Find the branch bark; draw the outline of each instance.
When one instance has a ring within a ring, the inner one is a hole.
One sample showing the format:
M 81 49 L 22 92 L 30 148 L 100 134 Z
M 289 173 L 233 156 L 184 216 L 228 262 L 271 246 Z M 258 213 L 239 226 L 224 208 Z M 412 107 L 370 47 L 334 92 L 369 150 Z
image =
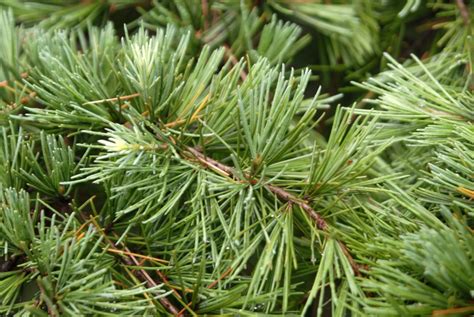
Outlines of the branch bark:
M 298 206 L 315 222 L 317 228 L 325 232 L 329 232 L 329 226 L 325 219 L 311 207 L 307 201 L 299 198 L 282 188 L 268 183 L 263 186 L 281 200 Z M 233 168 L 208 157 L 199 150 L 189 146 L 184 149 L 189 153 L 188 157 L 196 159 L 204 166 L 221 174 L 238 179 L 239 179 L 238 173 Z M 348 248 L 342 241 L 337 241 L 349 262 L 355 274 L 360 276 L 360 268 L 351 255 Z M 252 184 L 257 184 L 256 180 L 251 178 L 250 175 L 244 175 L 246 181 Z
M 467 27 L 470 23 L 470 20 L 469 11 L 465 4 L 463 0 L 456 0 L 456 4 L 459 10 L 464 23 Z
M 157 286 L 157 284 L 151 276 L 143 269 L 137 270 L 132 270 L 132 272 L 135 276 L 139 280 L 146 283 L 149 288 Z M 122 262 L 126 265 L 131 266 L 135 266 L 139 267 L 140 263 L 133 254 L 127 246 L 123 246 L 126 253 L 121 254 L 122 258 Z M 179 311 L 166 297 L 162 297 L 158 299 L 161 305 L 171 314 L 178 317 Z M 104 239 L 114 250 L 117 246 L 105 235 L 104 231 L 92 217 L 90 220 L 94 225 L 97 229 L 103 233 Z M 160 283 L 164 281 L 160 281 L 159 285 Z
M 140 280 L 145 282 L 149 288 L 158 286 L 157 284 L 145 270 L 141 269 L 139 270 L 133 270 L 133 274 Z M 167 311 L 175 316 L 179 315 L 179 311 L 166 297 L 162 297 L 158 299 L 161 304 Z M 123 258 L 123 262 L 127 265 L 132 266 L 140 266 L 140 264 L 135 257 L 130 255 Z M 128 248 L 124 248 L 129 252 Z

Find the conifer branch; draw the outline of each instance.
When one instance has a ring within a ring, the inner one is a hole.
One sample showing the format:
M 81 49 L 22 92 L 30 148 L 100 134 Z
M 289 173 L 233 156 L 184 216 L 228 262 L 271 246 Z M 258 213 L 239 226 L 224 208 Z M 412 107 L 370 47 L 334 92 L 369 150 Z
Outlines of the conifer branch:
M 158 285 L 150 275 L 143 269 L 133 270 L 133 274 L 141 281 L 146 283 L 148 287 L 152 288 Z M 170 313 L 175 316 L 179 316 L 179 310 L 165 297 L 160 297 L 158 300 L 165 309 Z M 137 259 L 132 255 L 128 255 L 127 257 L 123 257 L 123 261 L 126 265 L 131 266 L 139 266 L 141 265 Z M 126 248 L 127 253 L 131 252 Z
M 120 0 L 28 1 L 0 0 L 0 205 L 0 315 L 70 316 L 83 315 L 274 315 L 396 316 L 468 314 L 472 312 L 473 269 L 474 145 L 472 20 L 474 7 L 472 1 L 409 0 L 398 6 L 391 1 L 351 0 L 332 1 Z
M 113 251 L 120 254 L 121 254 L 121 258 L 124 264 L 128 266 L 135 266 L 139 267 L 141 266 L 140 262 L 136 258 L 136 254 L 130 251 L 125 245 L 124 248 L 125 252 L 121 252 Z M 148 287 L 152 288 L 158 286 L 159 282 L 155 282 L 153 278 L 143 269 L 136 270 L 132 270 L 132 272 L 141 282 L 145 282 Z M 165 309 L 170 313 L 175 316 L 179 315 L 179 311 L 171 302 L 168 298 L 164 297 L 160 297 L 158 300 Z M 116 250 L 116 244 L 111 241 L 107 236 L 104 231 L 93 217 L 90 217 L 89 221 L 93 223 L 97 230 L 102 233 L 104 239 L 111 248 L 111 250 Z M 160 282 L 163 283 L 163 281 Z
M 308 202 L 297 197 L 280 187 L 268 183 L 264 183 L 264 187 L 275 195 L 281 200 L 299 206 L 316 224 L 317 228 L 327 233 L 330 229 L 328 223 L 310 206 Z M 247 182 L 250 184 L 255 185 L 258 181 L 252 178 L 249 174 L 245 174 L 245 180 L 239 179 L 238 173 L 231 167 L 223 164 L 213 159 L 208 157 L 199 150 L 192 147 L 186 147 L 186 151 L 190 153 L 201 163 L 206 167 L 219 173 L 239 180 Z M 355 261 L 344 243 L 340 241 L 337 241 L 351 265 L 356 275 L 360 275 L 360 270 L 359 266 Z

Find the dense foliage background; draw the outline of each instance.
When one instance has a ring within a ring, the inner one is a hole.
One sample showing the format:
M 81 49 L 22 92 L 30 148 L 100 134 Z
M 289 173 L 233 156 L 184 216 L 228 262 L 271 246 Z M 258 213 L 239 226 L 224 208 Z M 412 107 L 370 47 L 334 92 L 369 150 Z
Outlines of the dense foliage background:
M 474 274 L 474 94 L 474 5 L 473 1 L 409 0 L 170 0 L 166 1 L 96 0 L 40 1 L 0 0 L 0 252 L 0 314 L 30 316 L 132 315 L 305 316 L 449 316 L 473 314 Z

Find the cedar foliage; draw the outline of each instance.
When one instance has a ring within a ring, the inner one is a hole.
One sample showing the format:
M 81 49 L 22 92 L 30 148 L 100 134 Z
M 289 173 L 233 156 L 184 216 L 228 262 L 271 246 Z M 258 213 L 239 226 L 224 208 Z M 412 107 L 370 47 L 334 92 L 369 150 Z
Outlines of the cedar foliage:
M 472 232 L 474 209 L 474 42 L 474 5 L 473 1 L 409 0 L 403 1 L 365 0 L 313 1 L 280 0 L 54 1 L 0 0 L 0 249 L 0 314 L 18 316 L 214 315 L 233 316 L 375 316 L 468 315 L 474 313 L 474 238 Z

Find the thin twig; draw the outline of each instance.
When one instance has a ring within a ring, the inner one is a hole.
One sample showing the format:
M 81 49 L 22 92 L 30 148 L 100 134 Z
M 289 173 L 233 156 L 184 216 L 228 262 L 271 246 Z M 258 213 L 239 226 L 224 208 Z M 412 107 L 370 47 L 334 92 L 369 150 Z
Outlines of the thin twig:
M 148 260 L 166 264 L 170 262 L 168 261 L 154 257 L 144 255 L 132 252 L 125 251 L 112 248 L 110 248 L 106 251 L 119 254 L 132 256 L 144 259 L 144 260 Z
M 213 281 L 213 282 L 206 287 L 209 289 L 211 289 L 215 287 L 219 282 L 220 281 L 228 276 L 233 271 L 232 267 L 229 267 L 218 279 Z M 179 313 L 178 317 L 181 316 L 184 312 L 186 308 L 183 308 Z M 191 305 L 192 305 L 193 302 L 191 301 L 186 305 L 187 307 Z
M 208 5 L 207 0 L 201 0 L 201 7 L 204 24 L 203 27 L 204 30 L 207 30 L 209 26 L 208 19 L 209 12 L 208 9 Z
M 465 307 L 458 307 L 441 310 L 435 310 L 432 312 L 432 316 L 450 316 L 459 314 L 462 315 L 467 315 L 474 312 L 474 306 L 469 306 Z
M 141 281 L 146 283 L 148 287 L 154 287 L 158 285 L 150 276 L 146 271 L 142 269 L 133 270 L 133 274 Z M 140 266 L 139 262 L 130 250 L 125 246 L 124 247 L 125 251 L 122 255 L 122 260 L 126 265 L 131 266 Z M 161 304 L 167 311 L 175 316 L 178 316 L 179 310 L 165 297 L 157 298 Z M 115 250 L 116 246 L 105 234 L 103 229 L 99 225 L 95 219 L 91 217 L 90 220 L 98 230 L 102 232 L 105 241 Z
M 211 289 L 217 285 L 220 281 L 228 276 L 233 271 L 232 267 L 229 267 L 218 279 L 214 281 L 206 287 L 209 289 Z
M 320 230 L 327 231 L 328 229 L 328 225 L 326 221 L 304 200 L 302 200 L 281 188 L 270 184 L 267 184 L 264 186 L 282 200 L 297 205 L 307 213 L 309 217 L 313 219 Z
M 157 284 L 150 276 L 145 270 L 141 269 L 137 271 L 133 271 L 135 276 L 146 283 L 150 288 L 155 286 L 156 288 Z M 169 312 L 175 316 L 177 316 L 179 313 L 178 309 L 165 297 L 162 297 L 158 299 L 165 309 Z M 140 264 L 137 259 L 133 256 L 132 255 L 128 255 L 128 257 L 124 257 L 124 263 L 130 266 L 140 266 Z
M 264 184 L 265 188 L 277 196 L 280 200 L 297 205 L 315 222 L 318 229 L 327 232 L 329 231 L 329 226 L 325 219 L 312 208 L 307 201 L 299 198 L 280 187 L 270 184 Z M 197 160 L 206 167 L 226 176 L 238 179 L 238 173 L 233 168 L 208 157 L 196 148 L 190 147 L 186 147 L 186 151 L 190 153 Z M 339 241 L 338 242 L 343 252 L 347 258 L 356 275 L 360 275 L 359 265 L 355 261 L 351 255 L 346 245 L 343 242 Z M 251 175 L 243 175 L 250 184 L 255 184 L 258 182 L 249 176 Z
M 47 306 L 48 315 L 52 317 L 56 317 L 57 316 L 55 307 L 53 307 L 52 308 L 51 303 L 46 300 L 45 300 L 46 308 Z M 44 288 L 41 283 L 37 282 L 37 285 L 44 300 L 47 298 L 45 289 Z M 54 306 L 54 304 L 52 305 Z
M 177 292 L 176 287 L 170 284 L 168 278 L 159 270 L 155 270 L 156 274 L 160 277 L 163 283 L 171 289 L 176 296 L 180 299 L 182 299 L 182 296 Z M 189 289 L 185 289 L 182 291 L 187 292 L 191 292 L 193 291 Z
M 465 4 L 463 0 L 456 0 L 456 4 L 459 10 L 464 23 L 467 27 L 468 25 L 469 27 L 470 21 L 469 11 Z
M 228 45 L 224 45 L 224 47 L 226 54 L 228 58 L 232 63 L 234 65 L 238 64 L 238 59 L 233 54 L 231 49 Z M 241 79 L 244 81 L 245 81 L 247 77 L 247 73 L 243 70 L 241 70 L 240 75 Z
M 140 94 L 138 93 L 137 93 L 129 95 L 116 97 L 115 98 L 101 99 L 103 100 L 90 101 L 83 104 L 84 105 L 97 104 L 107 102 L 113 102 L 123 100 L 127 100 L 140 96 Z
M 325 220 L 305 201 L 298 198 L 292 194 L 279 187 L 269 184 L 265 184 L 265 186 L 269 191 L 273 193 L 283 201 L 290 202 L 297 205 L 301 208 L 316 222 L 317 226 L 320 230 L 327 230 L 328 226 Z M 237 177 L 237 173 L 233 168 L 223 164 L 206 156 L 198 150 L 191 147 L 185 148 L 197 159 L 207 167 L 227 176 Z M 249 175 L 245 175 L 246 179 L 250 179 Z M 249 180 L 252 183 L 256 184 L 256 181 Z

